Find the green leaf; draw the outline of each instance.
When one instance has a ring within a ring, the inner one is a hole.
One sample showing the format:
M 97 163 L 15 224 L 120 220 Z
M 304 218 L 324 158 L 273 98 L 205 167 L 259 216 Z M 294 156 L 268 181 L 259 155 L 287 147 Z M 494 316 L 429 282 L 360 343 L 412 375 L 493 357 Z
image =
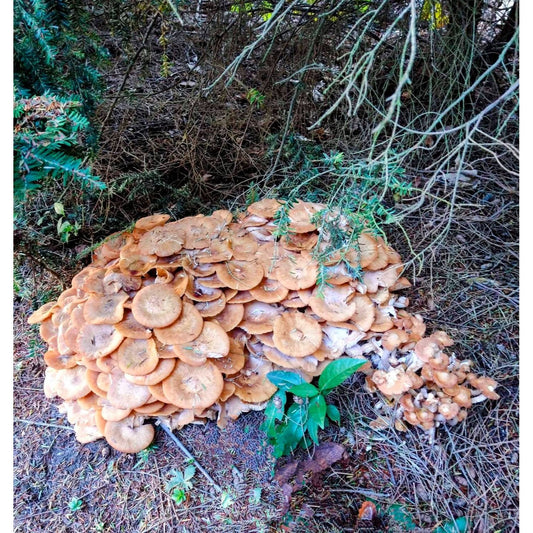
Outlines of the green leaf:
M 341 358 L 333 361 L 327 365 L 320 376 L 318 384 L 321 392 L 326 392 L 341 384 L 343 382 L 365 364 L 368 360 L 364 359 Z
M 333 421 L 337 423 L 341 422 L 340 421 L 340 413 L 336 406 L 327 404 L 329 405 L 327 405 L 326 413 L 328 418 Z
M 319 394 L 319 390 L 313 385 L 308 383 L 302 383 L 289 388 L 289 392 L 299 397 L 308 398 L 313 397 Z
M 279 390 L 269 401 L 265 410 L 265 418 L 260 427 L 261 430 L 265 432 L 268 438 L 273 438 L 276 434 L 275 430 L 276 426 L 276 420 L 282 420 L 284 415 L 284 410 L 286 402 L 286 391 Z
M 313 418 L 309 418 L 307 422 L 307 430 L 309 435 L 314 443 L 318 445 L 319 444 L 318 433 L 318 425 Z
M 318 395 L 310 400 L 308 410 L 309 419 L 316 423 L 320 428 L 324 429 L 325 418 L 327 411 L 327 406 L 324 398 L 322 395 Z
M 62 203 L 58 202 L 56 202 L 53 207 L 57 215 L 65 215 L 64 207 Z
M 401 525 L 404 531 L 411 531 L 418 528 L 414 522 L 410 513 L 406 509 L 404 505 L 398 504 L 394 504 L 389 507 L 388 512 L 390 516 L 397 524 Z
M 267 378 L 275 385 L 280 389 L 285 390 L 289 390 L 292 386 L 301 384 L 306 382 L 299 374 L 293 372 L 287 371 L 272 371 L 267 374 Z
M 182 489 L 175 489 L 172 493 L 171 498 L 176 502 L 174 503 L 180 504 L 184 502 L 187 498 L 186 492 Z
M 194 465 L 190 465 L 185 468 L 183 476 L 185 482 L 191 479 L 195 475 L 196 469 Z
M 230 507 L 235 501 L 227 491 L 223 491 L 221 495 L 221 507 L 224 508 Z
M 465 516 L 459 518 L 450 520 L 441 526 L 434 530 L 434 533 L 467 533 L 468 527 L 468 522 Z
M 254 503 L 256 504 L 260 502 L 261 498 L 262 489 L 261 487 L 257 487 L 253 489 L 252 494 L 252 495 L 249 500 L 251 502 L 249 503 Z

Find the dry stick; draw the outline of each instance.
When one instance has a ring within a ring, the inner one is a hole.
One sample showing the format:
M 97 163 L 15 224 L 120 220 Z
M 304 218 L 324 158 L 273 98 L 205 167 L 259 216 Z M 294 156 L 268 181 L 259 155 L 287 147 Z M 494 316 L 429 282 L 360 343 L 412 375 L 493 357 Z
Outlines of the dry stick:
M 222 492 L 222 488 L 218 485 L 185 447 L 166 424 L 160 420 L 157 420 L 156 423 L 173 441 L 187 458 L 193 461 L 193 463 L 204 476 L 214 487 L 218 492 Z
M 35 421 L 22 419 L 18 418 L 13 418 L 14 422 L 24 423 L 24 424 L 41 426 L 46 427 L 69 430 L 70 431 L 74 431 L 74 428 L 61 425 L 52 424 L 48 423 L 37 422 Z
M 141 44 L 131 61 L 127 69 L 121 84 L 113 102 L 101 125 L 102 130 L 110 117 L 120 97 L 121 93 L 125 86 L 133 67 L 137 60 L 141 52 L 144 48 L 147 40 L 149 36 L 152 31 L 154 26 L 157 19 L 160 15 L 160 11 L 157 11 L 152 20 L 144 36 Z

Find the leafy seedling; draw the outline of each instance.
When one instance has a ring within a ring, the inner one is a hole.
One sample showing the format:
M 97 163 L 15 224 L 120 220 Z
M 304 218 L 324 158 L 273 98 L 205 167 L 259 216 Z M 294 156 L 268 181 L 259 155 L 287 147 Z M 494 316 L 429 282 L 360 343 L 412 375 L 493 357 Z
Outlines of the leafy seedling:
M 364 359 L 340 358 L 327 365 L 319 378 L 317 386 L 306 382 L 299 374 L 288 371 L 274 371 L 267 374 L 268 379 L 279 389 L 269 402 L 265 410 L 265 419 L 260 428 L 266 433 L 268 443 L 274 446 L 274 456 L 279 457 L 290 454 L 299 446 L 306 448 L 312 443 L 319 444 L 318 430 L 327 427 L 330 422 L 340 423 L 340 413 L 335 406 L 326 404 L 325 396 L 333 389 L 345 381 L 368 361 Z
M 69 509 L 73 512 L 75 512 L 82 508 L 83 504 L 83 500 L 74 497 L 69 501 L 68 505 Z
M 188 494 L 187 492 L 193 487 L 192 480 L 196 472 L 196 468 L 192 465 L 187 466 L 183 472 L 177 469 L 173 469 L 170 471 L 171 479 L 167 482 L 166 487 L 167 492 L 170 492 L 171 497 L 177 504 L 181 504 L 187 500 Z

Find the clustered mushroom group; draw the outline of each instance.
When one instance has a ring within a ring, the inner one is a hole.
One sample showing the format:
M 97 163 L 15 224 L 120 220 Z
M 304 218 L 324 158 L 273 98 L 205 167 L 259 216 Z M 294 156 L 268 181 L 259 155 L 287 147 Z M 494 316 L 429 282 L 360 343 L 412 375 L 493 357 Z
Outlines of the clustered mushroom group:
M 277 388 L 266 378 L 271 370 L 289 370 L 299 373 L 308 383 L 332 361 L 342 356 L 369 359 L 364 369 L 368 391 L 380 391 L 393 407 L 397 426 L 402 420 L 428 430 L 445 423 L 463 421 L 471 404 L 486 398 L 497 398 L 495 380 L 471 373 L 472 363 L 444 353 L 453 342 L 442 330 L 426 337 L 423 319 L 406 311 L 409 301 L 397 292 L 411 285 L 402 274 L 401 258 L 382 238 L 363 231 L 354 247 L 316 260 L 316 252 L 327 251 L 332 236 L 326 225 L 317 225 L 316 219 L 326 212 L 322 204 L 299 201 L 286 210 L 289 224 L 282 236 L 275 215 L 284 203 L 266 198 L 251 205 L 235 219 L 227 209 L 170 222 L 168 215 L 157 214 L 139 220 L 132 231 L 114 234 L 93 252 L 93 261 L 73 278 L 71 288 L 33 313 L 28 323 L 40 325 L 40 334 L 49 347 L 43 358 L 47 366 L 44 387 L 46 398 L 61 397 L 61 409 L 75 429 L 77 440 L 84 443 L 104 437 L 111 446 L 125 453 L 136 453 L 150 444 L 154 435 L 153 425 L 144 423 L 147 418 L 161 418 L 173 429 L 214 418 L 221 428 L 244 412 L 263 409 Z M 333 221 L 346 229 L 347 220 L 340 214 Z M 353 275 L 359 268 L 362 276 Z

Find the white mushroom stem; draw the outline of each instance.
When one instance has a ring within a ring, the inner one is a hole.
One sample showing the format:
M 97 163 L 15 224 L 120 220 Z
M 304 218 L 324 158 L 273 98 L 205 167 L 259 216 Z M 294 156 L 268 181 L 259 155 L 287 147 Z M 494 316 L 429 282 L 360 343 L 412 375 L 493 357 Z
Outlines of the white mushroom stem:
M 473 391 L 472 394 L 471 403 L 473 404 L 480 403 L 485 400 L 488 399 L 481 393 L 480 393 L 474 396 L 474 395 L 476 391 Z
M 433 427 L 427 431 L 428 439 L 428 443 L 431 445 L 433 445 L 435 441 L 435 426 Z
M 403 357 L 398 360 L 406 365 L 406 370 L 416 372 L 424 366 L 424 362 L 419 359 L 414 350 L 410 350 L 410 351 L 406 353 Z
M 393 305 L 388 305 L 380 308 L 382 313 L 384 314 L 388 314 L 391 317 L 396 319 L 397 317 L 396 311 Z
M 354 286 L 357 292 L 358 292 L 363 295 L 367 293 L 367 286 L 360 282 L 357 282 Z
M 422 407 L 421 403 L 426 399 L 428 395 L 427 390 L 424 388 L 419 391 L 419 392 L 413 401 L 415 407 L 420 408 Z
M 408 304 L 408 300 L 406 296 L 402 296 L 397 298 L 396 297 L 392 297 L 389 301 L 389 305 L 393 306 L 393 307 L 401 309 L 406 308 Z
M 435 416 L 435 421 L 438 422 L 443 423 L 441 424 L 446 424 L 447 421 L 445 417 L 439 413 L 438 412 Z

